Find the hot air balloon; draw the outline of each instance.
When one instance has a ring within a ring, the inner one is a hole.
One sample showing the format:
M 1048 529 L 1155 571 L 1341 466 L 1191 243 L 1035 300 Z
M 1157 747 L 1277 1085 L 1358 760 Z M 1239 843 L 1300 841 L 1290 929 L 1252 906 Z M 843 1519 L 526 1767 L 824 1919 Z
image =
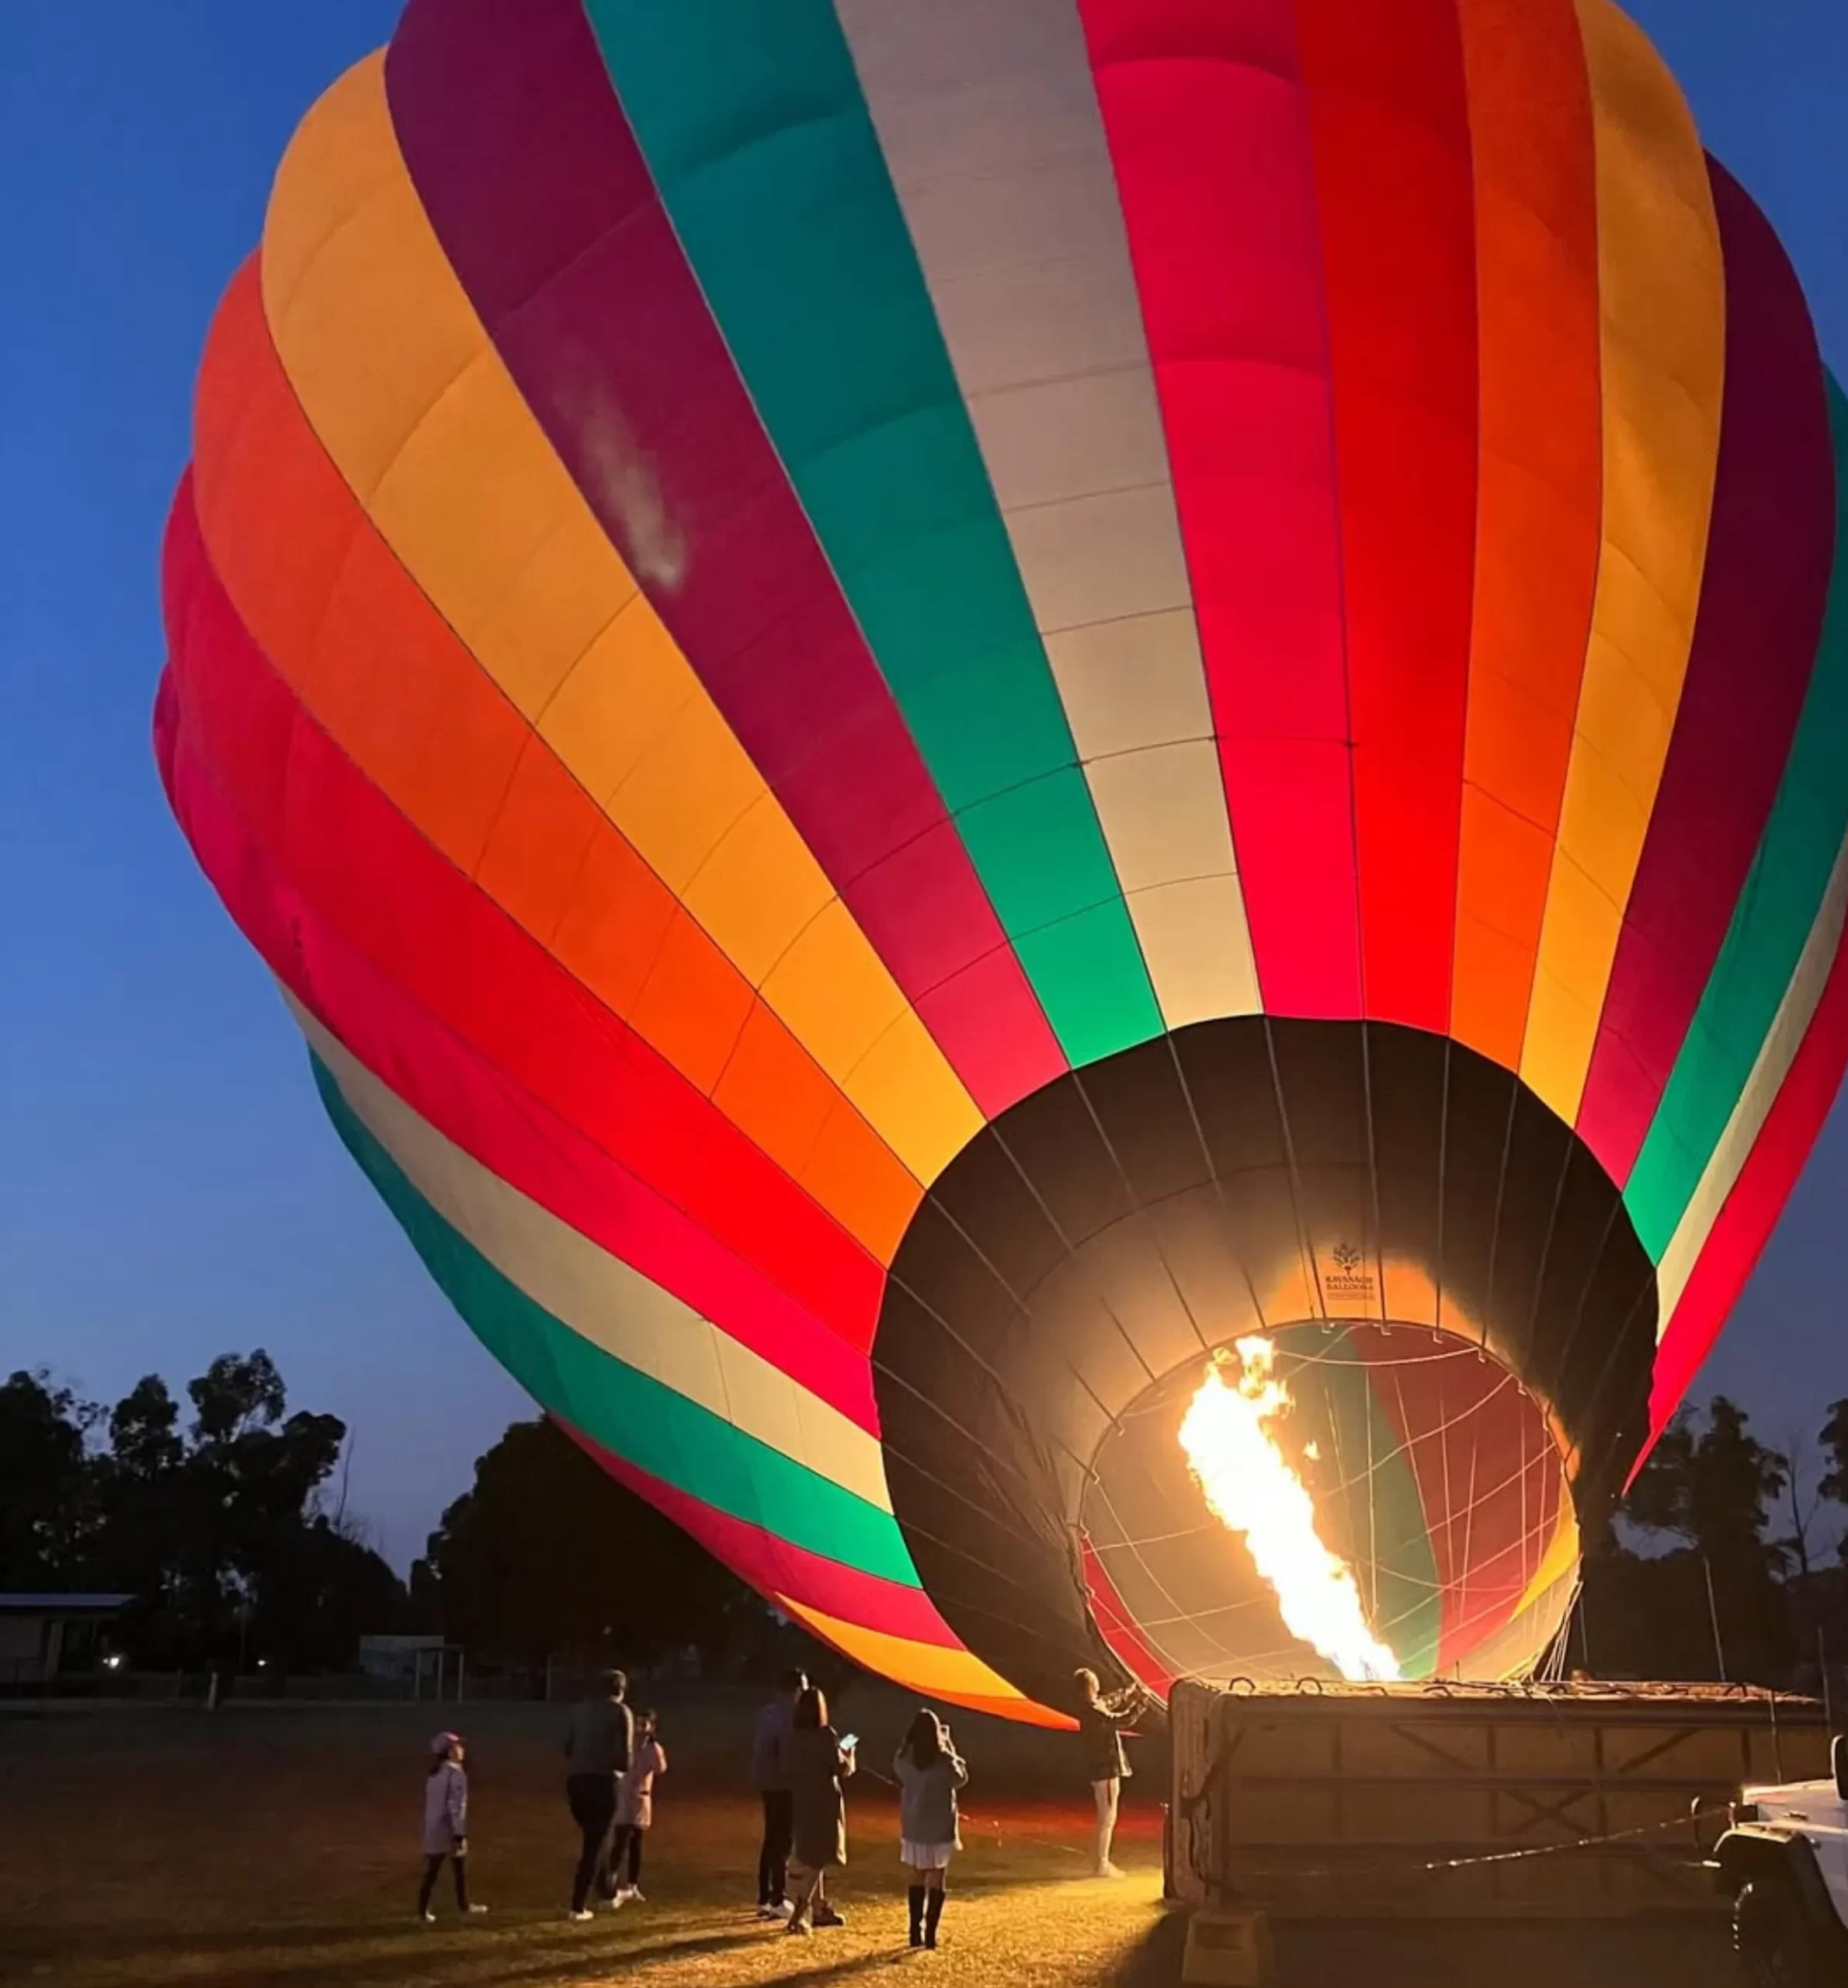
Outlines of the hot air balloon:
M 210 332 L 163 570 L 170 656 L 155 714 L 162 774 L 197 860 L 284 990 L 334 1126 L 471 1328 L 575 1440 L 792 1617 L 870 1669 L 957 1704 L 1052 1722 L 1079 1663 L 1145 1680 L 1332 1673 L 1350 1631 L 1402 1677 L 1520 1675 L 1556 1641 L 1586 1523 L 1605 1514 L 1711 1345 L 1797 1175 L 1848 1061 L 1848 572 L 1839 499 L 1848 426 L 1790 263 L 1634 26 L 1601 0 L 411 0 L 394 38 L 308 113 Z

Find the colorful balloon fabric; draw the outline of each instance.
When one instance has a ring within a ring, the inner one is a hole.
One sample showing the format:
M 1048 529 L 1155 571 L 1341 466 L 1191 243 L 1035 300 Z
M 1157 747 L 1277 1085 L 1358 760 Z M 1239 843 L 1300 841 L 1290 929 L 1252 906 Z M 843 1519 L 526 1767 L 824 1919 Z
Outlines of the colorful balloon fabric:
M 314 106 L 282 161 L 262 238 L 213 325 L 164 561 L 170 659 L 155 714 L 161 771 L 198 861 L 286 992 L 337 1130 L 474 1331 L 582 1444 L 790 1614 L 862 1663 L 935 1698 L 1052 1722 L 1079 1662 L 1150 1679 L 1322 1670 L 1203 1505 L 1175 1436 L 1212 1349 L 1266 1331 L 1297 1402 L 1291 1443 L 1381 1636 L 1410 1676 L 1520 1673 L 1554 1638 L 1572 1590 L 1579 1519 L 1601 1513 L 1677 1404 L 1773 1227 L 1848 1062 L 1848 422 L 1788 260 L 1636 28 L 1605 0 L 411 0 L 393 40 Z

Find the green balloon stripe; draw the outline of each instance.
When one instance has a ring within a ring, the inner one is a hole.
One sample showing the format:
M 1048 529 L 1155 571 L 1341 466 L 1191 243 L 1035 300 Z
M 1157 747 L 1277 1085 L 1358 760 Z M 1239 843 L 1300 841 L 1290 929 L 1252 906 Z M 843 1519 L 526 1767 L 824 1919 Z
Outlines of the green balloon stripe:
M 311 1053 L 315 1083 L 339 1135 L 388 1206 L 436 1280 L 476 1336 L 539 1403 L 642 1471 L 735 1518 L 862 1572 L 914 1588 L 921 1585 L 895 1519 L 882 1510 L 596 1347 L 526 1296 L 429 1205 L 350 1107 L 328 1068 Z
M 839 22 L 827 0 L 586 0 L 588 17 L 680 242 L 815 533 L 1067 1056 L 1075 1064 L 1096 1059 L 1159 1034 L 1162 1022 L 1006 532 Z
M 1838 471 L 1837 552 L 1819 650 L 1784 778 L 1728 933 L 1625 1190 L 1625 1201 L 1639 1237 L 1652 1260 L 1660 1261 L 1746 1086 L 1823 901 L 1830 874 L 1848 826 L 1848 400 L 1832 377 L 1828 382 L 1830 422 Z

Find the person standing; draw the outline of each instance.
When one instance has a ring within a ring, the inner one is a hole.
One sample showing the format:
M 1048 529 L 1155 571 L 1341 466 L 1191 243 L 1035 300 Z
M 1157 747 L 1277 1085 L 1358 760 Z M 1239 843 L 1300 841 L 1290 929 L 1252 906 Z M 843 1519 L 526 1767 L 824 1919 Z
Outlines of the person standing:
M 909 1945 L 936 1949 L 947 1888 L 947 1873 L 952 1856 L 960 1846 L 957 1791 L 967 1783 L 967 1767 L 956 1751 L 949 1729 L 929 1708 L 920 1708 L 894 1758 L 894 1773 L 900 1790 L 901 1854 L 908 1873 Z
M 787 1753 L 797 1702 L 809 1684 L 804 1672 L 793 1669 L 783 1673 L 777 1694 L 760 1711 L 753 1735 L 752 1756 L 752 1783 L 760 1796 L 762 1810 L 762 1835 L 758 1875 L 758 1917 L 762 1919 L 786 1919 L 790 1913 L 786 1891 L 794 1824 Z
M 667 1755 L 658 1737 L 658 1715 L 653 1710 L 643 1711 L 636 1724 L 636 1742 L 630 1765 L 619 1781 L 612 1865 L 617 1903 L 643 1901 L 640 1886 L 644 1835 L 651 1826 L 653 1786 L 658 1777 L 667 1772 Z
M 582 1833 L 581 1852 L 573 1882 L 570 1917 L 581 1922 L 592 1917 L 589 1901 L 592 1889 L 613 1906 L 620 1903 L 610 1868 L 612 1837 L 617 1816 L 618 1780 L 629 1768 L 634 1750 L 634 1721 L 626 1701 L 627 1679 L 623 1671 L 613 1670 L 603 1674 L 600 1692 L 573 1707 L 564 1744 L 567 1766 L 566 1793 L 571 1812 Z
M 1088 1778 L 1094 1795 L 1096 1819 L 1094 1844 L 1094 1875 L 1113 1879 L 1124 1875 L 1110 1856 L 1119 1809 L 1121 1781 L 1131 1775 L 1120 1731 L 1147 1703 L 1147 1694 L 1138 1685 L 1108 1696 L 1102 1693 L 1098 1674 L 1086 1667 L 1074 1673 L 1079 1697 L 1079 1736 Z
M 438 1733 L 430 1743 L 432 1757 L 424 1794 L 422 1842 L 426 1865 L 418 1896 L 417 1917 L 428 1924 L 436 1917 L 430 1908 L 435 1885 L 445 1858 L 450 1861 L 457 1906 L 464 1917 L 485 1913 L 488 1907 L 469 1901 L 466 1876 L 467 1811 L 467 1788 L 464 1740 L 453 1731 Z
M 807 1934 L 814 1927 L 841 1926 L 846 1920 L 825 1896 L 827 1873 L 845 1867 L 847 1859 L 843 1784 L 856 1769 L 853 1740 L 843 1740 L 832 1725 L 825 1694 L 811 1686 L 797 1700 L 787 1751 L 794 1827 L 791 1861 L 803 1880 L 787 1929 L 791 1934 Z

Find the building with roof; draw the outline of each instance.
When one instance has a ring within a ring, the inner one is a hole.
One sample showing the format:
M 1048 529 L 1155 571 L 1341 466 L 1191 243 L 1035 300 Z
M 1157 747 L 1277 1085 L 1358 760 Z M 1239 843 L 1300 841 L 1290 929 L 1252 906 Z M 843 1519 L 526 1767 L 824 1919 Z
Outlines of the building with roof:
M 64 1673 L 91 1669 L 101 1660 L 108 1625 L 134 1597 L 127 1594 L 42 1593 L 0 1593 L 0 1691 L 48 1686 Z

